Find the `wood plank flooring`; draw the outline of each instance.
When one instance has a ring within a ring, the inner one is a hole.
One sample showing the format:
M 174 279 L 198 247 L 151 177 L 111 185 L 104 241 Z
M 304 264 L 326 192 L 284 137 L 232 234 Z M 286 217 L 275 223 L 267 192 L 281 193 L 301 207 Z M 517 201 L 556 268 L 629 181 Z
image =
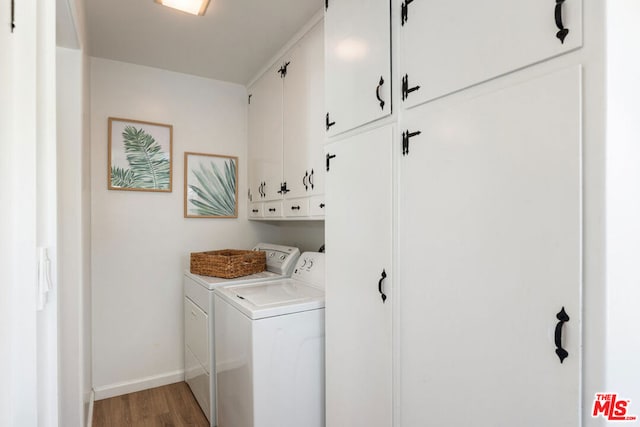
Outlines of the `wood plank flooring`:
M 185 382 L 181 382 L 160 387 L 111 398 L 94 402 L 93 427 L 209 427 L 209 423 L 188 386 Z

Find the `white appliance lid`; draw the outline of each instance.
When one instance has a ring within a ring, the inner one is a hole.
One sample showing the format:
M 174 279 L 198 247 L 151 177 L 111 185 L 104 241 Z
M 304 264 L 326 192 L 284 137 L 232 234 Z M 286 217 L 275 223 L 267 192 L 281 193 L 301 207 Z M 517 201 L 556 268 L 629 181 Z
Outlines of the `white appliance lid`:
M 313 287 L 305 285 L 295 280 L 288 279 L 286 280 L 263 284 L 240 286 L 233 290 L 238 298 L 246 300 L 257 308 L 261 308 L 269 306 L 285 304 L 291 304 L 325 296 L 324 291 Z

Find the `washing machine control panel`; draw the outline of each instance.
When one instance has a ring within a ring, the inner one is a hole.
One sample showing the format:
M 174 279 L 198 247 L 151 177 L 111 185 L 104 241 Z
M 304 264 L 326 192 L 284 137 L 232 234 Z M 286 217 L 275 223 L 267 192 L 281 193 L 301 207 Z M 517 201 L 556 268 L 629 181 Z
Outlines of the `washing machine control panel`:
M 266 258 L 267 270 L 278 274 L 287 275 L 291 274 L 300 255 L 299 248 L 286 246 L 260 243 L 253 248 L 254 252 L 260 250 L 266 252 Z
M 324 253 L 312 252 L 304 252 L 299 258 L 293 271 L 292 278 L 299 280 L 319 288 L 324 288 L 325 276 L 325 272 Z

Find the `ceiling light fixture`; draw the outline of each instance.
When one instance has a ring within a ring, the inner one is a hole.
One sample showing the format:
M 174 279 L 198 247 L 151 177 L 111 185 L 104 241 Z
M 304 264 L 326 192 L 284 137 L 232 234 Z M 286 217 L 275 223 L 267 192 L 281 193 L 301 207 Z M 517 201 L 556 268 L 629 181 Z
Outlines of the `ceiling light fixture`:
M 210 0 L 155 0 L 156 3 L 179 10 L 190 14 L 202 16 L 204 15 L 208 6 Z

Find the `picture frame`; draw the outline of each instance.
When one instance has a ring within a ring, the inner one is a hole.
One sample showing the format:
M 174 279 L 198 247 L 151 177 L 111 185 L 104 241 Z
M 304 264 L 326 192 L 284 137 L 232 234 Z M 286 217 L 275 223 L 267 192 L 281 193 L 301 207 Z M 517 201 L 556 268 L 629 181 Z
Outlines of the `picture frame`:
M 173 125 L 122 118 L 108 117 L 108 190 L 167 192 L 172 192 L 172 175 Z
M 238 218 L 238 157 L 224 155 L 184 152 L 184 218 Z

